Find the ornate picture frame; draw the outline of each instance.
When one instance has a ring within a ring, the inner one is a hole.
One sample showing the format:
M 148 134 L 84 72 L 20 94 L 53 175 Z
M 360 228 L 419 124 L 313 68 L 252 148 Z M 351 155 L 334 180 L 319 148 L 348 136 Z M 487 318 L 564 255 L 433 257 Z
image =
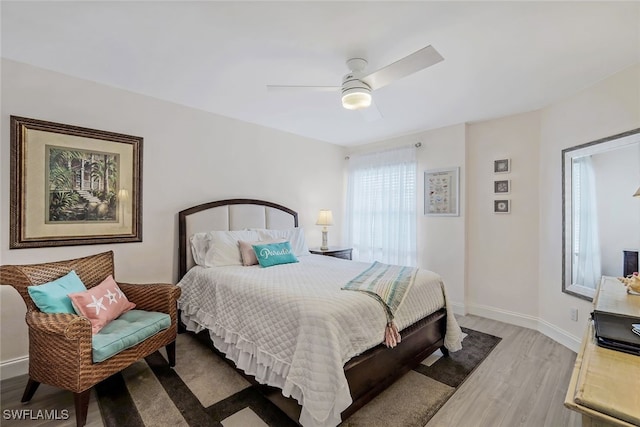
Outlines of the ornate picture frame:
M 11 116 L 10 203 L 10 249 L 115 243 L 142 242 L 142 158 L 143 138 L 139 137 L 28 118 Z

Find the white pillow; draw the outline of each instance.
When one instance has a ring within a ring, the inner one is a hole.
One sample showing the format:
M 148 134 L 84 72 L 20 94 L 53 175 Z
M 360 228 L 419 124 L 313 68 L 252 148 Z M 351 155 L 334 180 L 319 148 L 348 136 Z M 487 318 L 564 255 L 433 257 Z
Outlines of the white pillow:
M 209 248 L 209 238 L 207 232 L 202 232 L 200 233 L 195 233 L 190 237 L 190 241 L 193 259 L 195 264 L 204 266 L 206 254 Z
M 205 266 L 210 267 L 215 266 L 238 265 L 242 265 L 241 255 L 238 240 L 250 241 L 259 239 L 258 233 L 253 230 L 238 230 L 236 231 L 215 231 L 209 232 L 210 238 L 210 244 L 205 261 Z
M 192 253 L 196 264 L 208 267 L 216 267 L 230 265 L 242 265 L 242 262 L 238 240 L 252 241 L 259 240 L 258 232 L 254 230 L 235 230 L 233 231 L 212 231 L 205 233 L 196 233 L 191 238 Z
M 304 229 L 300 227 L 280 230 L 270 229 L 257 229 L 260 240 L 267 240 L 284 239 L 290 242 L 294 253 L 297 256 L 309 255 L 310 253 L 307 245 L 305 239 Z

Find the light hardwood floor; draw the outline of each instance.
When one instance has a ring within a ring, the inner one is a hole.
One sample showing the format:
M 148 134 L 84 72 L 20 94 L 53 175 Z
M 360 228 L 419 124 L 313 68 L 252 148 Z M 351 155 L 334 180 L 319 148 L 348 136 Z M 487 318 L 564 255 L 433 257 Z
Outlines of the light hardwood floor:
M 581 415 L 562 406 L 576 357 L 575 353 L 540 333 L 532 330 L 471 315 L 457 318 L 461 326 L 501 337 L 502 340 L 491 353 L 428 423 L 426 427 L 480 427 L 512 427 L 519 426 L 544 427 L 581 427 Z
M 576 355 L 570 350 L 535 331 L 479 317 L 469 315 L 457 318 L 461 326 L 502 337 L 502 340 L 486 359 L 429 422 L 426 427 L 512 427 L 516 426 L 539 427 L 581 427 L 580 415 L 563 407 L 563 403 Z M 29 405 L 23 406 L 20 401 L 27 378 L 22 376 L 0 382 L 2 409 L 45 409 L 68 410 L 71 418 L 67 421 L 14 421 L 2 419 L 0 425 L 8 427 L 75 426 L 72 394 L 42 384 Z M 93 392 L 86 427 L 103 427 Z
M 24 405 L 20 402 L 28 377 L 25 375 L 0 381 L 0 397 L 2 412 L 0 423 L 2 427 L 76 427 L 73 393 L 49 386 L 41 383 L 30 403 Z M 86 427 L 104 427 L 95 394 L 92 389 L 87 419 Z M 56 419 L 45 420 L 43 412 L 38 415 L 38 411 L 49 411 Z M 22 419 L 16 419 L 19 413 Z M 15 412 L 32 410 L 28 412 Z M 67 417 L 63 417 L 66 411 Z M 5 411 L 14 411 L 8 413 Z M 65 420 L 60 418 L 69 418 Z

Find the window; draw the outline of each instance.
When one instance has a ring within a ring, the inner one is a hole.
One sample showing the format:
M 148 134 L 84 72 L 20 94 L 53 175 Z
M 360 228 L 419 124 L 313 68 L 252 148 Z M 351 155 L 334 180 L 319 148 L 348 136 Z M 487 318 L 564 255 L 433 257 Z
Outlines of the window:
M 573 248 L 573 268 L 575 271 L 575 267 L 577 264 L 577 259 L 580 249 L 580 208 L 581 204 L 580 195 L 580 171 L 581 167 L 579 162 L 575 161 L 572 166 L 572 186 L 573 208 L 573 233 L 572 231 L 573 240 L 572 244 Z
M 352 155 L 349 160 L 347 198 L 346 227 L 349 244 L 353 249 L 353 259 L 371 262 L 376 260 L 384 263 L 413 266 L 417 265 L 416 246 L 416 219 L 417 167 L 415 147 L 366 154 Z
M 573 159 L 572 171 L 573 223 L 573 264 L 572 268 L 574 272 L 575 282 L 595 291 L 600 280 L 601 274 L 601 256 L 600 258 L 597 206 L 595 180 L 591 155 Z

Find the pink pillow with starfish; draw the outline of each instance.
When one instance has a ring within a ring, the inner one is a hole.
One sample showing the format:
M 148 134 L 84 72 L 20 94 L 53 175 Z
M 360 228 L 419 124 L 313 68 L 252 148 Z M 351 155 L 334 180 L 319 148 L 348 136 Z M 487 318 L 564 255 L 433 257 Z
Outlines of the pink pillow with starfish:
M 72 293 L 68 295 L 71 300 L 74 309 L 78 315 L 88 318 L 92 325 L 92 333 L 96 334 L 107 324 L 118 317 L 123 313 L 135 308 L 135 304 L 130 302 L 119 288 L 111 274 L 102 283 L 86 291 L 82 292 Z

